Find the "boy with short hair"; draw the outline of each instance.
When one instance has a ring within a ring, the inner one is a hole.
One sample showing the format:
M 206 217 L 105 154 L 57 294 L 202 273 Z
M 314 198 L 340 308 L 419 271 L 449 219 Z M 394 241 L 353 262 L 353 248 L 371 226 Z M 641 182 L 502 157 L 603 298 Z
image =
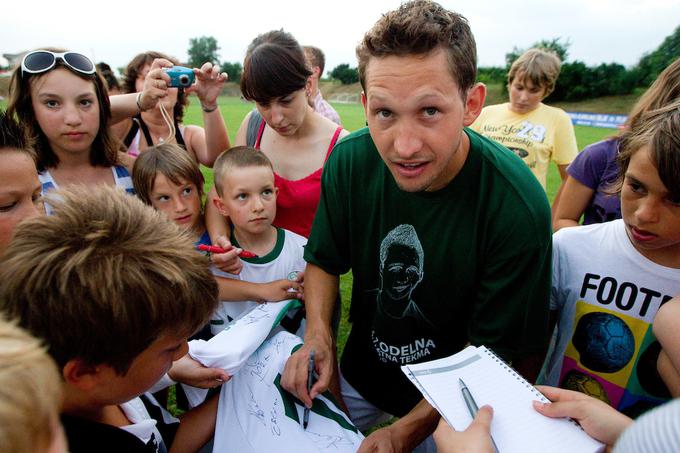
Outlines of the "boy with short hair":
M 228 290 L 220 283 L 220 295 L 230 292 L 225 300 L 242 301 L 222 303 L 216 316 L 225 322 L 238 317 L 261 302 L 302 298 L 303 272 L 306 264 L 303 258 L 306 239 L 295 233 L 272 225 L 276 212 L 277 189 L 274 184 L 274 175 L 271 163 L 265 154 L 251 147 L 239 146 L 224 152 L 215 160 L 214 171 L 215 186 L 218 196 L 212 200 L 221 214 L 229 218 L 232 227 L 230 241 L 235 246 L 256 253 L 258 258 L 241 258 L 245 264 L 239 275 L 224 274 L 241 282 L 229 285 Z M 287 330 L 296 332 L 298 322 L 287 320 L 282 322 Z M 288 291 L 288 297 L 281 298 L 280 291 Z
M 485 136 L 502 144 L 519 156 L 529 167 L 542 185 L 546 189 L 547 174 L 551 159 L 557 164 L 562 180 L 566 179 L 566 168 L 576 156 L 578 151 L 574 130 L 570 117 L 561 109 L 546 105 L 542 101 L 552 93 L 560 73 L 561 63 L 557 55 L 544 49 L 533 48 L 521 55 L 512 65 L 507 75 L 509 102 L 485 107 L 471 128 Z
M 61 191 L 52 201 L 55 215 L 38 217 L 20 224 L 0 266 L 0 309 L 31 333 L 45 342 L 64 379 L 64 398 L 62 420 L 72 452 L 87 451 L 136 452 L 157 451 L 195 451 L 205 444 L 213 434 L 217 403 L 215 399 L 183 416 L 181 425 L 155 403 L 152 396 L 144 393 L 167 372 L 173 362 L 187 352 L 186 338 L 205 322 L 216 306 L 217 287 L 204 258 L 195 252 L 190 239 L 172 223 L 164 221 L 160 214 L 119 190 L 102 186 L 94 190 L 78 186 Z

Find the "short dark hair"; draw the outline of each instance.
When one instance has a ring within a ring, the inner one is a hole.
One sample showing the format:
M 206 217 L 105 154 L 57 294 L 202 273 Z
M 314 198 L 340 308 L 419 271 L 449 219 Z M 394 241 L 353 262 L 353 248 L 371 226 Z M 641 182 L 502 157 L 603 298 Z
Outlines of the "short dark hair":
M 100 62 L 96 64 L 97 70 L 104 79 L 106 83 L 108 90 L 116 89 L 120 90 L 120 84 L 111 67 L 106 62 Z
M 25 220 L 16 229 L 12 242 L 3 255 L 0 267 L 0 309 L 36 337 L 43 340 L 61 370 L 71 359 L 79 359 L 89 365 L 108 364 L 122 376 L 126 373 L 134 359 L 162 335 L 173 334 L 188 336 L 205 323 L 217 305 L 217 284 L 210 270 L 208 259 L 195 251 L 192 238 L 154 209 L 115 187 L 105 186 L 89 187 L 77 185 L 55 191 L 56 196 L 49 198 L 54 214 Z
M 224 181 L 228 177 L 230 170 L 235 168 L 256 167 L 267 167 L 273 171 L 272 163 L 265 154 L 255 148 L 248 146 L 237 146 L 225 151 L 219 155 L 215 162 L 213 169 L 214 173 L 214 184 L 219 196 L 223 194 Z
M 414 0 L 402 4 L 399 8 L 384 14 L 366 34 L 356 50 L 361 87 L 366 91 L 366 73 L 368 64 L 371 58 L 391 56 L 423 55 L 439 49 L 445 50 L 447 56 L 449 71 L 459 87 L 461 93 L 464 99 L 467 91 L 476 81 L 476 44 L 467 21 L 463 16 L 444 8 L 439 4 L 429 0 Z
M 136 92 L 136 81 L 144 67 L 152 64 L 155 59 L 160 58 L 167 59 L 175 65 L 179 65 L 179 60 L 172 57 L 156 51 L 148 51 L 137 55 L 128 63 L 123 76 L 123 91 L 126 93 L 132 93 Z M 173 117 L 178 123 L 182 123 L 185 108 L 189 102 L 188 97 L 183 89 L 178 90 L 177 101 L 173 110 Z
M 300 45 L 291 34 L 280 30 L 275 30 L 260 35 L 254 39 L 248 48 L 244 62 L 240 85 L 242 94 L 245 99 L 264 105 L 273 99 L 286 96 L 305 87 L 308 79 L 312 74 L 306 63 L 305 55 Z
M 163 143 L 144 150 L 136 159 L 133 168 L 132 177 L 135 193 L 146 205 L 151 205 L 151 196 L 157 175 L 162 174 L 176 185 L 180 185 L 182 179 L 195 185 L 200 199 L 203 195 L 204 179 L 198 164 L 185 149 L 174 143 Z
M 0 109 L 0 149 L 7 148 L 19 150 L 32 151 L 32 148 L 29 137 L 25 136 L 24 132 L 14 118 L 5 111 Z
M 93 142 L 89 156 L 91 165 L 109 167 L 119 164 L 118 152 L 121 144 L 114 138 L 109 128 L 109 121 L 111 117 L 110 104 L 108 93 L 105 82 L 99 74 L 95 73 L 90 75 L 81 73 L 72 69 L 61 60 L 57 60 L 55 66 L 49 71 L 36 74 L 27 73 L 22 75 L 21 65 L 17 66 L 13 72 L 10 80 L 9 97 L 7 110 L 8 114 L 17 118 L 26 135 L 35 140 L 36 164 L 38 171 L 43 171 L 48 168 L 55 167 L 59 164 L 59 159 L 52 149 L 47 138 L 41 129 L 35 116 L 32 104 L 31 93 L 31 83 L 47 74 L 56 68 L 64 68 L 79 77 L 92 82 L 99 107 L 99 125 L 98 132 Z M 42 49 L 54 52 L 66 52 L 64 48 L 48 48 Z
M 312 67 L 319 67 L 320 71 L 319 76 L 320 78 L 322 76 L 325 68 L 325 56 L 322 50 L 317 47 L 313 46 L 304 46 L 304 51 L 309 61 L 312 65 Z

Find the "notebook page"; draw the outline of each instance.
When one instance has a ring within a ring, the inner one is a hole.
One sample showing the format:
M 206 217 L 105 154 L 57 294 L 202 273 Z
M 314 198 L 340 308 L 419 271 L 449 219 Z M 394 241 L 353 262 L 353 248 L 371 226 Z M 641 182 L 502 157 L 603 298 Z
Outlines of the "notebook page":
M 570 421 L 565 419 L 552 419 L 542 416 L 533 409 L 532 401 L 541 399 L 540 395 L 530 384 L 500 363 L 496 359 L 486 348 L 471 346 L 448 358 L 406 366 L 429 396 L 428 400 L 436 401 L 436 407 L 455 430 L 464 430 L 473 419 L 469 414 L 459 387 L 459 378 L 464 381 L 479 407 L 488 404 L 494 408 L 494 414 L 491 429 L 493 437 L 501 453 L 529 453 L 534 452 L 569 453 L 602 451 L 603 446 L 592 439 Z

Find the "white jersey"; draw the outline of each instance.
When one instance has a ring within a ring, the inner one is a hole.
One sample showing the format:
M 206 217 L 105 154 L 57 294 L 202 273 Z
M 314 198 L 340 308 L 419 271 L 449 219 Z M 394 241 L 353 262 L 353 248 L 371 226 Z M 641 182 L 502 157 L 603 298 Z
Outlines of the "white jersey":
M 356 452 L 364 437 L 335 403 L 328 392 L 315 398 L 309 416 L 307 430 L 303 429 L 304 406 L 292 395 L 281 387 L 280 381 L 287 358 L 302 344 L 301 339 L 287 332 L 280 332 L 265 342 L 246 362 L 242 369 L 222 386 L 218 408 L 213 452 L 233 451 L 242 453 L 269 452 L 289 453 L 334 452 Z
M 304 249 L 307 239 L 295 233 L 277 227 L 277 240 L 274 249 L 267 255 L 256 258 L 242 258 L 243 266 L 241 273 L 237 275 L 225 273 L 213 269 L 213 273 L 218 276 L 258 283 L 266 283 L 282 279 L 287 279 L 292 272 L 304 271 L 306 264 L 303 257 Z M 242 316 L 259 304 L 254 301 L 225 301 L 220 303 L 218 308 L 211 318 L 211 330 L 214 336 L 221 331 L 229 322 Z

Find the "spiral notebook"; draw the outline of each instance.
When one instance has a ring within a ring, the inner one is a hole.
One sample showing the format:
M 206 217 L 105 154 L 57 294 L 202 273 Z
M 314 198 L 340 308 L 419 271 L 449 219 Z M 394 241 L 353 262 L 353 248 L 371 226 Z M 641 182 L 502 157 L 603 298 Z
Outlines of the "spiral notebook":
M 460 352 L 449 357 L 422 363 L 402 366 L 402 370 L 433 407 L 437 409 L 450 425 L 459 432 L 466 429 L 472 420 L 464 400 L 459 384 L 459 379 L 463 380 L 478 406 L 491 405 L 494 410 L 491 433 L 500 453 L 525 453 L 549 451 L 553 453 L 592 453 L 604 451 L 604 445 L 588 436 L 575 421 L 568 419 L 551 419 L 540 414 L 533 409 L 532 400 L 549 402 L 541 393 L 488 348 L 470 346 Z

